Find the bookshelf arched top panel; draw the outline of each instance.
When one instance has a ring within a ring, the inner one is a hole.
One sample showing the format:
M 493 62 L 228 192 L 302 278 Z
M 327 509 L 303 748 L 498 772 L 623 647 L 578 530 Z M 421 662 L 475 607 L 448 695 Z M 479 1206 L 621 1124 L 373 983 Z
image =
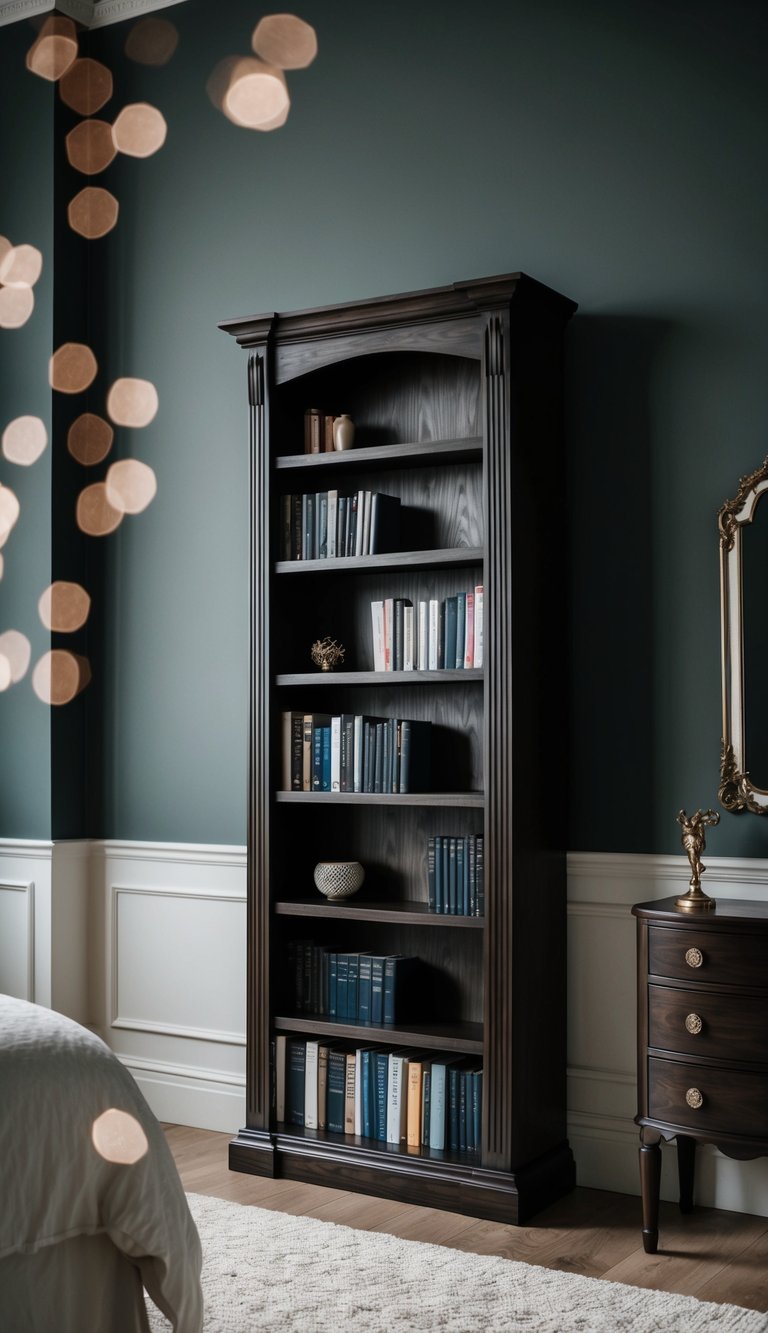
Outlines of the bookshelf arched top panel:
M 274 378 L 278 385 L 322 368 L 368 356 L 406 351 L 411 354 L 429 353 L 473 358 L 479 360 L 482 354 L 483 324 L 479 315 L 464 319 L 421 324 L 406 328 L 385 327 L 360 333 L 283 343 L 278 340 L 275 347 Z
M 355 445 L 346 457 L 359 456 L 366 448 L 465 439 L 482 435 L 481 364 L 479 358 L 444 352 L 394 349 L 379 354 L 361 355 L 313 369 L 274 388 L 271 401 L 271 437 L 275 457 L 300 454 L 304 446 L 304 416 L 312 408 L 324 417 L 348 413 L 355 424 Z

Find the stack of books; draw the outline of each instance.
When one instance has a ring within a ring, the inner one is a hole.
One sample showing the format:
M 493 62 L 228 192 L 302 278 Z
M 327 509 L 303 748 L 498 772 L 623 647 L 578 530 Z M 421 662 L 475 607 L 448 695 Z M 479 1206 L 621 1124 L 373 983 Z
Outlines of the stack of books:
M 479 1151 L 481 1144 L 483 1070 L 478 1061 L 469 1058 L 446 1056 L 438 1053 L 302 1039 L 278 1035 L 274 1044 L 274 1108 L 277 1122 L 334 1133 L 354 1135 L 413 1149 L 423 1148 L 454 1153 Z
M 317 408 L 307 408 L 304 415 L 304 453 L 334 452 L 333 425 L 336 418 L 334 414 L 325 412 Z
M 484 916 L 484 841 L 482 835 L 459 836 L 439 835 L 428 839 L 428 899 L 430 910 L 444 915 Z
M 402 794 L 429 790 L 431 763 L 431 722 L 347 714 L 341 715 L 315 714 L 292 711 L 282 713 L 281 783 L 284 791 L 350 792 Z
M 296 940 L 288 944 L 288 966 L 293 979 L 294 1013 L 322 1015 L 347 1022 L 381 1024 L 406 1022 L 424 1009 L 424 996 L 418 992 L 421 969 L 419 958 L 399 955 L 375 955 L 368 952 L 339 951 L 320 946 L 309 940 Z
M 364 490 L 342 495 L 335 489 L 328 492 L 284 495 L 281 500 L 281 558 L 285 560 L 307 560 L 371 555 L 398 550 L 400 536 L 400 498 Z
M 371 614 L 374 670 L 379 672 L 478 668 L 483 666 L 484 636 L 484 586 L 479 584 L 473 590 L 440 600 L 419 601 L 418 608 L 407 598 L 392 598 L 371 602 Z

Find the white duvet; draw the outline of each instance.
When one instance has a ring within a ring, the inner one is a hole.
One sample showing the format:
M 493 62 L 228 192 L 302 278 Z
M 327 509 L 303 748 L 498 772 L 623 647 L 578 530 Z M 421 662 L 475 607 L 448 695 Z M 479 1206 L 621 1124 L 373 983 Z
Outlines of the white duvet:
M 137 1333 L 148 1328 L 141 1284 L 179 1333 L 201 1333 L 203 1319 L 200 1281 L 201 1245 L 163 1132 L 130 1075 L 100 1038 L 53 1011 L 0 995 L 0 1329 L 6 1333 Z M 128 1114 L 140 1123 L 150 1147 L 132 1166 L 108 1162 L 97 1152 L 91 1137 L 94 1120 L 112 1107 Z

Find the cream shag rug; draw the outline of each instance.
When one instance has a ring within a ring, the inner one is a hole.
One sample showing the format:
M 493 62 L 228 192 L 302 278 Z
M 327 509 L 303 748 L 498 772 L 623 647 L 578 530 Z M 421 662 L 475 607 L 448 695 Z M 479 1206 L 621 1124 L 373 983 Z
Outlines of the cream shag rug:
M 477 1256 L 441 1246 L 408 1241 L 386 1235 L 192 1194 L 187 1197 L 202 1240 L 206 1333 L 252 1333 L 256 1330 L 294 1330 L 303 1333 L 341 1333 L 348 1329 L 366 1333 L 489 1333 L 534 1330 L 540 1333 L 766 1333 L 768 1316 L 744 1309 L 570 1274 L 496 1257 Z M 149 1319 L 153 1333 L 166 1333 L 168 1322 L 152 1306 Z

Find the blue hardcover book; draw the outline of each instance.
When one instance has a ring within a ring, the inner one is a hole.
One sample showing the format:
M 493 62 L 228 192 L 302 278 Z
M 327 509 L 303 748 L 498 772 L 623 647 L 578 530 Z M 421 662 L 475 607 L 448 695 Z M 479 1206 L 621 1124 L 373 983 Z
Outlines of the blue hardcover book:
M 337 536 L 337 556 L 342 557 L 346 555 L 347 508 L 348 504 L 348 497 L 340 495 L 338 498 L 338 516 L 337 521 L 338 525 Z
M 431 836 L 428 840 L 427 873 L 428 883 L 428 907 L 431 912 L 436 912 L 436 878 L 435 855 L 435 838 Z
M 318 497 L 319 503 L 318 536 L 317 554 L 318 558 L 327 558 L 327 530 L 328 508 L 328 497 L 327 493 L 320 493 Z
M 419 966 L 419 958 L 394 955 L 386 959 L 384 977 L 383 1023 L 398 1023 L 407 1022 L 411 1016 L 415 1005 Z
M 371 956 L 371 963 L 372 972 L 371 977 L 371 998 L 370 1021 L 375 1024 L 381 1024 L 383 1019 L 384 968 L 386 960 L 385 956 Z
M 473 1126 L 474 1148 L 479 1152 L 482 1141 L 482 1101 L 483 1069 L 474 1072 L 472 1078 L 472 1108 Z
M 329 1131 L 337 1133 L 344 1133 L 344 1114 L 346 1070 L 346 1049 L 331 1047 L 328 1054 L 327 1085 L 326 1116 L 326 1126 Z
M 373 1058 L 374 1052 L 372 1048 L 364 1048 L 361 1052 L 361 1109 L 362 1131 L 363 1136 L 367 1138 L 374 1138 L 374 1087 Z
M 346 1020 L 348 1016 L 348 988 L 349 954 L 339 952 L 337 956 L 337 962 L 336 971 L 337 975 L 336 990 L 336 1017 L 341 1020 Z
M 398 719 L 393 719 L 391 723 L 391 766 L 392 770 L 390 791 L 395 795 L 400 791 L 401 749 L 402 722 Z
M 439 914 L 444 914 L 444 892 L 443 853 L 443 844 L 444 838 L 440 835 L 436 835 L 435 840 L 435 911 Z
M 358 1017 L 359 966 L 360 954 L 353 952 L 348 955 L 347 986 L 346 1017 L 349 1022 L 356 1022 Z
M 312 790 L 317 791 L 322 790 L 322 729 L 319 725 L 314 725 L 312 731 L 312 767 L 311 782 Z
M 372 972 L 372 955 L 362 954 L 359 960 L 358 994 L 357 1011 L 357 1017 L 359 1022 L 369 1022 L 371 1018 Z
M 476 913 L 476 852 L 477 838 L 475 836 L 468 838 L 469 882 L 469 900 L 468 913 L 474 916 Z
M 466 619 L 466 594 L 459 594 L 456 599 L 457 603 L 457 631 L 456 638 L 455 657 L 453 665 L 457 668 L 464 668 L 465 635 Z
M 331 791 L 331 729 L 330 725 L 325 725 L 320 728 L 321 740 L 321 776 L 320 789 L 323 791 Z
M 429 1147 L 436 1150 L 444 1150 L 446 1140 L 447 1104 L 447 1067 L 445 1061 L 433 1060 L 431 1071 L 430 1090 L 430 1114 Z
M 445 599 L 445 645 L 444 649 L 445 657 L 444 664 L 446 668 L 453 668 L 455 664 L 457 637 L 457 596 L 452 596 Z
M 484 917 L 484 909 L 485 905 L 484 896 L 484 840 L 482 836 L 478 836 L 476 844 L 476 905 L 475 914 L 479 917 Z
M 414 721 L 406 719 L 401 722 L 401 754 L 399 790 L 402 794 L 429 791 L 431 767 L 431 721 Z
M 464 862 L 465 856 L 465 839 L 460 837 L 456 839 L 456 869 L 457 891 L 457 915 L 465 914 L 465 884 L 464 886 L 465 874 Z
M 315 540 L 315 521 L 316 495 L 311 493 L 306 496 L 306 525 L 305 536 L 306 550 L 305 559 L 309 560 L 314 559 L 316 555 Z
M 392 737 L 391 728 L 391 720 L 387 720 L 383 725 L 382 748 L 382 767 L 381 788 L 382 792 L 387 793 L 392 792 L 391 777 L 392 770 L 391 759 L 391 741 Z
M 291 1038 L 287 1043 L 286 1064 L 287 1068 L 286 1087 L 286 1105 L 285 1114 L 287 1123 L 300 1126 L 304 1126 L 305 1096 L 306 1041 Z
M 451 1152 L 458 1152 L 459 1148 L 459 1093 L 460 1069 L 455 1065 L 448 1068 L 448 1147 Z
M 456 837 L 453 836 L 448 839 L 449 846 L 448 851 L 449 858 L 448 863 L 448 913 L 451 915 L 457 915 L 457 878 L 456 855 Z
M 328 956 L 328 979 L 327 1012 L 330 1017 L 338 1018 L 337 1007 L 337 952 L 331 951 Z
M 385 723 L 377 723 L 375 729 L 374 783 L 373 789 L 374 793 L 380 793 L 384 790 L 382 784 L 383 774 L 384 750 L 384 737 Z
M 374 1090 L 374 1136 L 376 1140 L 386 1142 L 387 1113 L 387 1097 L 389 1054 L 386 1050 L 374 1050 L 373 1055 Z
M 424 1069 L 422 1087 L 422 1146 L 429 1146 L 430 1122 L 431 1073 L 431 1065 Z

